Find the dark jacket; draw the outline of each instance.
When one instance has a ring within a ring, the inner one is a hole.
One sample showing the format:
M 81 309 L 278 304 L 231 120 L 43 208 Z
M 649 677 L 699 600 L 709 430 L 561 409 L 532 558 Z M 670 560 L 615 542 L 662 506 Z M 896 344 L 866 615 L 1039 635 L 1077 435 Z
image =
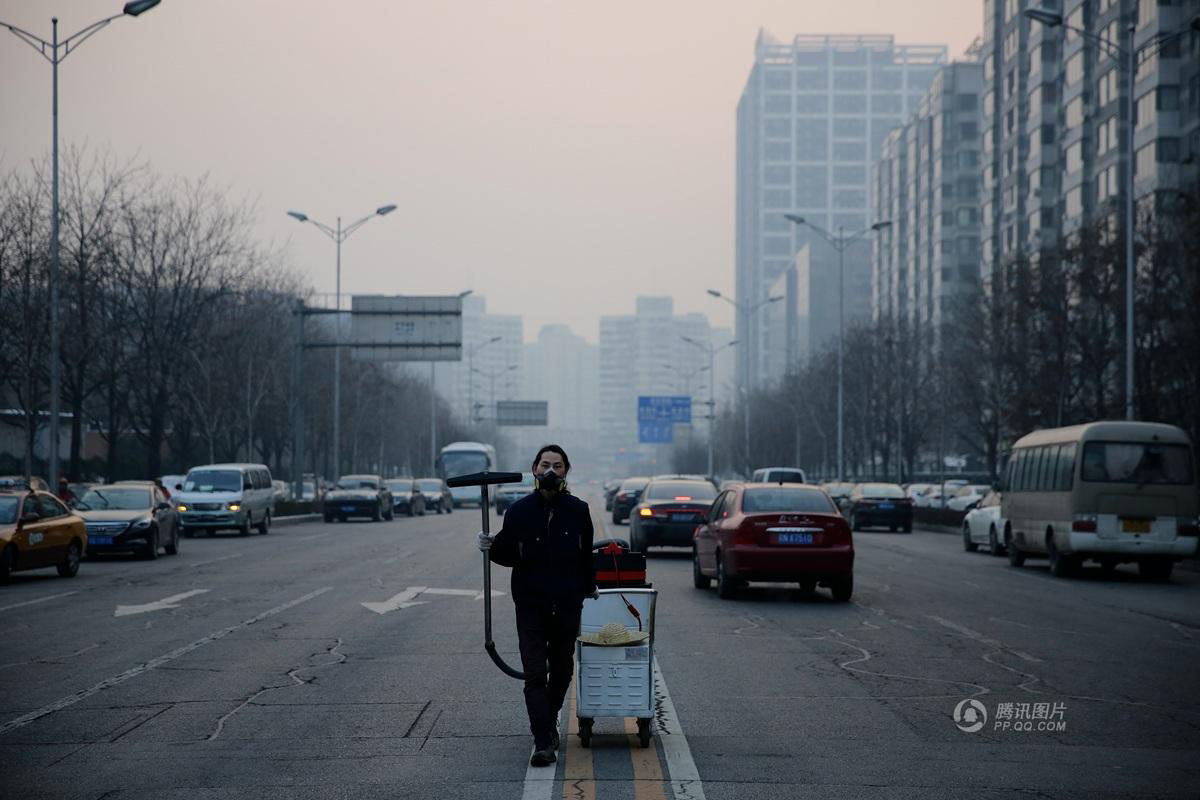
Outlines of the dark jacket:
M 547 501 L 540 491 L 535 491 L 511 504 L 505 514 L 503 524 L 490 549 L 490 558 L 494 563 L 513 568 L 511 586 L 512 596 L 517 605 L 561 601 L 580 603 L 595 590 L 592 554 L 594 531 L 588 504 L 564 491 Z

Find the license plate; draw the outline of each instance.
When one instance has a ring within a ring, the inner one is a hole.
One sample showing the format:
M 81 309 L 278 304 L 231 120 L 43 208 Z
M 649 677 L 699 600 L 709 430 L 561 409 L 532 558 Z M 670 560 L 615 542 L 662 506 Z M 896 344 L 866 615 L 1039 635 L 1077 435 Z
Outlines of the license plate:
M 895 508 L 894 504 L 890 502 L 883 502 L 885 503 L 880 503 L 878 507 L 883 510 L 891 510 Z
M 355 511 L 355 507 L 353 506 L 344 506 L 340 509 L 344 512 L 351 512 Z
M 111 545 L 113 541 L 113 536 L 102 536 L 90 535 L 88 538 L 88 543 L 96 545 Z
M 809 533 L 780 533 L 778 536 L 778 544 L 813 544 L 813 534 Z
M 675 513 L 671 515 L 671 521 L 678 522 L 687 522 L 695 520 L 695 515 L 690 513 Z
M 1149 534 L 1151 529 L 1151 520 L 1121 519 L 1123 533 L 1143 534 Z

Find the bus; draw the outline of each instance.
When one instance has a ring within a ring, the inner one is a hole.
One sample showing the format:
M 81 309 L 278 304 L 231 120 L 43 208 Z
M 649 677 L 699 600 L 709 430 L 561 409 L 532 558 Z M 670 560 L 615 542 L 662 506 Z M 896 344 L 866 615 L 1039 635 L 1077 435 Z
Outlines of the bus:
M 1124 562 L 1136 562 L 1143 578 L 1168 581 L 1175 561 L 1197 554 L 1200 490 L 1191 442 L 1183 430 L 1167 424 L 1129 421 L 1105 421 L 1030 433 L 1015 443 L 1002 484 L 1002 517 L 1005 521 L 1004 540 L 1011 565 L 1020 567 L 1028 556 L 1046 556 L 1053 576 L 1068 577 L 1086 560 L 1098 561 L 1106 571 Z
M 445 479 L 457 476 L 496 470 L 497 460 L 494 447 L 489 444 L 474 442 L 455 442 L 445 445 L 441 450 L 437 462 L 438 476 Z M 454 508 L 460 508 L 466 505 L 480 506 L 480 489 L 476 485 L 467 487 L 451 487 L 450 491 Z

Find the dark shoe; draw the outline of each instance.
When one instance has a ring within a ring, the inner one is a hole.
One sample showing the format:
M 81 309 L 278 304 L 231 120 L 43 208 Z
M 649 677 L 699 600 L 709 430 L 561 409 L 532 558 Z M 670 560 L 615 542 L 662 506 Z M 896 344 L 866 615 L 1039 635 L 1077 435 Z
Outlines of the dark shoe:
M 532 755 L 530 761 L 530 766 L 541 767 L 550 766 L 556 762 L 556 755 L 554 750 L 549 748 L 543 748 L 535 751 Z

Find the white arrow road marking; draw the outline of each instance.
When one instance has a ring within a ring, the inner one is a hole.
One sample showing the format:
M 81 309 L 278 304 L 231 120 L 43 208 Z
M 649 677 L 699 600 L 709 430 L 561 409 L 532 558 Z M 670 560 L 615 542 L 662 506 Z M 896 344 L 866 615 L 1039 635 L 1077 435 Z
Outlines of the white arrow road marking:
M 138 605 L 117 605 L 113 616 L 118 617 L 169 609 L 177 608 L 182 601 L 197 595 L 211 591 L 207 589 L 198 589 L 170 596 L 159 601 Z
M 417 587 L 410 587 L 402 592 L 383 602 L 364 602 L 360 604 L 370 610 L 380 614 L 427 603 L 429 601 L 419 601 L 415 599 L 419 594 L 468 597 L 478 600 L 483 600 L 483 591 L 476 590 L 445 588 Z M 497 597 L 505 595 L 502 591 L 492 590 L 492 596 Z
M 422 604 L 428 601 L 413 601 L 413 599 L 425 591 L 427 587 L 411 587 L 383 602 L 364 602 L 360 604 L 369 610 L 381 615 L 393 611 Z

